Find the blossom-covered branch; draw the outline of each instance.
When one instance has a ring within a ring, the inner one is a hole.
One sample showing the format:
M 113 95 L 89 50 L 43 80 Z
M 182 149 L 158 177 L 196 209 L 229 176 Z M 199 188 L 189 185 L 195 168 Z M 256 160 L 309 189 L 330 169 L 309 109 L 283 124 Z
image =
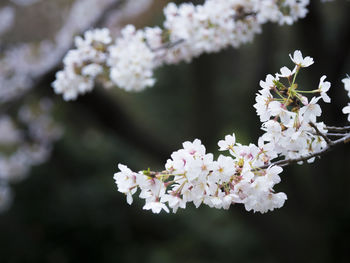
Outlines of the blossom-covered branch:
M 229 156 L 221 155 L 215 160 L 213 154 L 206 152 L 205 148 L 198 139 L 183 143 L 183 148 L 173 153 L 165 166 L 165 170 L 161 172 L 153 172 L 149 170 L 134 172 L 124 165 L 119 164 L 120 171 L 113 175 L 119 191 L 126 194 L 129 205 L 133 200 L 132 195 L 140 189 L 140 198 L 145 199 L 146 203 L 143 208 L 158 213 L 162 210 L 169 212 L 169 207 L 175 212 L 180 208 L 185 208 L 188 202 L 193 202 L 196 207 L 205 204 L 211 207 L 228 209 L 232 205 L 236 203 L 242 203 L 248 211 L 252 210 L 264 213 L 270 210 L 282 207 L 287 197 L 285 193 L 275 193 L 274 186 L 281 181 L 279 174 L 283 171 L 282 167 L 295 162 L 313 162 L 315 158 L 330 150 L 337 145 L 348 142 L 350 138 L 350 133 L 346 128 L 333 128 L 333 134 L 328 133 L 326 125 L 322 122 L 318 122 L 317 118 L 321 116 L 321 106 L 317 103 L 321 100 L 327 103 L 331 101 L 327 93 L 331 85 L 323 75 L 316 89 L 310 90 L 302 90 L 302 85 L 297 83 L 297 77 L 303 68 L 311 66 L 315 61 L 310 57 L 303 57 L 301 51 L 296 51 L 290 57 L 295 65 L 293 69 L 282 67 L 279 74 L 267 75 L 266 80 L 260 82 L 261 89 L 257 94 L 255 108 L 262 123 L 262 129 L 265 133 L 258 139 L 258 145 L 253 144 L 243 145 L 236 142 L 235 134 L 227 135 L 224 140 L 218 142 L 219 150 L 229 152 Z M 344 79 L 345 87 L 348 91 L 348 79 Z M 331 136 L 341 136 L 335 140 L 330 140 Z M 308 94 L 316 95 L 309 100 Z
M 310 159 L 316 157 L 320 157 L 324 154 L 329 151 L 334 147 L 343 144 L 349 143 L 350 141 L 350 133 L 346 133 L 348 134 L 331 134 L 331 136 L 337 136 L 342 137 L 334 141 L 331 141 L 331 143 L 321 150 L 310 154 L 293 159 L 289 159 L 277 161 L 272 163 L 273 165 L 277 165 L 282 167 L 290 165 L 294 163 L 304 162 L 309 160 Z M 266 165 L 259 168 L 264 169 L 265 169 L 269 167 L 271 165 Z
M 20 43 L 4 49 L 0 56 L 0 103 L 4 103 L 9 102 L 26 94 L 36 87 L 37 83 L 43 78 L 52 70 L 57 70 L 61 64 L 62 59 L 72 45 L 74 35 L 80 34 L 90 28 L 98 26 L 106 26 L 108 18 L 112 15 L 120 19 L 120 13 L 129 13 L 136 14 L 143 11 L 153 0 L 140 0 L 136 9 L 134 1 L 118 0 L 75 0 L 68 12 L 64 17 L 64 22 L 60 29 L 56 32 L 52 39 L 44 39 L 38 42 Z M 3 27 L 7 29 L 10 22 L 15 20 L 13 7 L 7 7 L 0 10 L 0 35 Z M 129 11 L 133 8 L 133 12 Z
M 13 4 L 0 8 L 0 112 L 0 212 L 8 208 L 12 198 L 12 184 L 26 178 L 33 166 L 41 164 L 49 158 L 54 142 L 61 137 L 63 127 L 54 121 L 52 103 L 48 98 L 37 98 L 38 94 L 47 93 L 41 88 L 46 88 L 52 81 L 54 74 L 61 63 L 62 58 L 72 44 L 73 36 L 81 33 L 91 27 L 108 25 L 110 16 L 113 16 L 114 29 L 123 18 L 134 16 L 144 10 L 154 0 L 140 0 L 136 6 L 135 1 L 119 0 L 77 0 L 72 2 L 69 9 L 61 11 L 65 22 L 53 36 L 42 35 L 42 40 L 30 42 L 19 42 L 13 45 L 7 38 L 11 28 L 19 34 L 15 22 L 23 18 L 16 15 L 16 5 L 26 6 L 37 3 L 39 11 L 42 4 L 35 0 L 12 0 Z M 126 119 L 122 113 L 118 112 L 118 120 Z M 125 130 L 132 125 L 124 120 Z M 160 148 L 154 147 L 155 151 L 161 152 Z M 143 142 L 140 138 L 137 143 L 141 144 Z M 29 92 L 36 92 L 36 94 L 29 95 Z M 129 132 L 130 137 L 136 135 Z M 106 103 L 104 96 L 104 110 Z M 135 130 L 140 131 L 139 126 Z M 116 104 L 114 109 L 118 109 Z M 151 145 L 152 141 L 147 146 Z
M 46 161 L 50 155 L 54 142 L 60 138 L 62 134 L 62 128 L 55 122 L 51 116 L 52 108 L 52 102 L 46 98 L 41 100 L 37 103 L 34 101 L 21 106 L 16 119 L 11 116 L 6 114 L 0 114 L 0 212 L 7 208 L 11 200 L 11 193 L 10 184 L 23 180 L 28 174 L 32 166 L 38 165 Z
M 165 64 L 175 64 L 182 61 L 190 62 L 194 58 L 204 53 L 210 53 L 217 52 L 229 46 L 237 47 L 252 40 L 256 34 L 261 32 L 262 25 L 268 22 L 291 25 L 297 20 L 306 16 L 309 0 L 276 1 L 272 0 L 208 0 L 202 5 L 194 5 L 190 3 L 185 3 L 177 6 L 173 3 L 168 4 L 164 10 L 165 18 L 163 28 L 157 27 L 136 30 L 134 26 L 128 25 L 123 29 L 120 37 L 113 41 L 108 29 L 99 29 L 88 31 L 81 37 L 77 37 L 75 41 L 76 49 L 71 50 L 65 57 L 63 71 L 58 72 L 53 87 L 56 93 L 62 94 L 65 100 L 75 100 L 79 94 L 83 94 L 92 90 L 96 81 L 101 82 L 107 87 L 117 86 L 127 91 L 140 91 L 155 84 L 152 70 Z

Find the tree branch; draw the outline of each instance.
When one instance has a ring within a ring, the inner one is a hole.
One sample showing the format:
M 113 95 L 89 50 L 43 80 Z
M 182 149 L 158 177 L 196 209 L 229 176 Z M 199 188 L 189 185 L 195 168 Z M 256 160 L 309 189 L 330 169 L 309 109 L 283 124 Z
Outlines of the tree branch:
M 343 137 L 337 140 L 333 141 L 332 140 L 330 145 L 329 143 L 325 148 L 321 150 L 298 158 L 282 160 L 274 162 L 271 163 L 271 164 L 260 167 L 258 168 L 262 169 L 265 169 L 272 165 L 277 165 L 282 167 L 295 163 L 303 161 L 306 161 L 314 157 L 316 157 L 326 153 L 332 149 L 336 146 L 342 144 L 348 143 L 350 140 L 350 133 L 348 134 L 347 134 Z
M 332 145 L 332 142 L 326 135 L 319 131 L 319 130 L 315 124 L 311 122 L 308 124 L 313 127 L 316 131 L 317 135 L 321 136 L 327 143 L 328 145 Z
M 340 133 L 328 133 L 324 135 L 328 136 L 339 137 L 343 137 L 347 135 L 348 134 Z
M 329 131 L 338 132 L 346 132 L 350 131 L 350 126 L 338 127 L 332 126 L 328 126 L 325 128 Z

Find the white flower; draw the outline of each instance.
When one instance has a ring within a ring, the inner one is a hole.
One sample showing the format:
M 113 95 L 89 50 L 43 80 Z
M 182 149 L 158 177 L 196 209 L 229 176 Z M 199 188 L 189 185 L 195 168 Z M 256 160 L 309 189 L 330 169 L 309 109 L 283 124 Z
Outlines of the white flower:
M 276 208 L 281 208 L 284 204 L 285 200 L 287 200 L 287 198 L 286 194 L 281 192 L 276 194 L 269 192 L 265 192 L 261 193 L 257 196 L 250 196 L 246 202 L 245 203 L 245 207 L 247 211 L 253 210 L 255 212 L 265 213 L 269 211 L 269 210 L 272 211 Z
M 271 112 L 269 109 L 269 104 L 274 100 L 273 97 L 269 91 L 265 90 L 260 90 L 262 91 L 258 91 L 263 94 L 260 94 L 258 93 L 255 100 L 256 100 L 256 102 L 253 106 L 256 110 L 257 114 L 260 118 L 260 122 L 264 122 L 269 120 L 271 116 Z
M 322 98 L 324 102 L 329 103 L 331 102 L 331 100 L 327 93 L 331 86 L 331 83 L 327 81 L 323 81 L 327 78 L 325 77 L 327 76 L 323 75 L 320 80 L 319 87 L 318 89 Z
M 290 53 L 289 55 L 291 59 L 297 66 L 304 67 L 308 67 L 314 63 L 314 59 L 308 56 L 304 58 L 303 57 L 301 51 L 297 50 L 296 50 L 293 55 L 293 58 Z
M 293 67 L 295 68 L 291 71 L 289 68 L 285 67 L 282 67 L 280 70 L 281 73 L 280 74 L 278 73 L 275 75 L 278 77 L 288 78 L 296 73 L 296 67 Z
M 88 76 L 94 78 L 95 78 L 100 74 L 104 71 L 103 70 L 102 66 L 94 63 L 89 65 L 88 65 L 82 68 L 82 75 L 84 76 Z
M 52 84 L 52 86 L 56 94 L 63 94 L 63 98 L 67 101 L 74 100 L 78 97 L 79 94 L 84 94 L 92 90 L 94 84 L 91 78 L 85 78 L 72 72 L 65 70 L 67 71 L 60 71 L 56 73 L 56 79 Z
M 322 116 L 321 115 L 322 111 L 320 106 L 317 103 L 319 99 L 320 98 L 313 97 L 309 103 L 305 106 L 301 108 L 299 112 L 302 117 L 303 115 L 304 120 L 307 122 L 311 121 L 312 122 L 316 122 L 316 117 Z
M 275 81 L 278 81 L 279 80 L 278 76 L 274 77 L 270 74 L 268 74 L 265 81 L 261 80 L 259 84 L 260 84 L 261 88 L 263 88 L 265 90 L 269 90 L 273 88 L 274 86 L 275 88 Z
M 96 49 L 102 48 L 106 45 L 108 45 L 112 42 L 112 38 L 111 38 L 109 29 L 105 28 L 101 28 L 103 29 L 97 29 L 89 30 L 84 33 L 84 38 L 77 36 L 75 39 L 75 45 L 76 45 L 78 49 L 86 48 L 89 49 L 92 47 Z
M 167 195 L 163 195 L 160 201 L 163 203 L 168 202 L 169 207 L 173 209 L 173 213 L 177 213 L 175 212 L 179 209 L 177 208 L 186 208 L 186 201 L 177 196 L 176 196 L 169 194 L 165 194 Z
M 204 145 L 202 145 L 201 141 L 198 139 L 196 139 L 192 142 L 187 141 L 183 143 L 183 149 L 191 155 L 196 156 L 201 156 L 205 154 L 206 150 Z
M 342 79 L 342 81 L 344 84 L 345 91 L 346 90 L 348 91 L 348 95 L 350 99 L 350 78 L 349 76 L 346 78 Z
M 262 128 L 266 132 L 263 136 L 262 138 L 266 141 L 274 140 L 278 140 L 279 138 L 282 134 L 281 124 L 278 122 L 274 120 L 270 120 L 268 121 L 263 123 Z
M 348 117 L 348 121 L 350 122 L 350 104 L 349 102 L 348 106 L 344 107 L 342 111 L 344 114 L 349 114 Z
M 256 179 L 247 190 L 247 198 L 244 199 L 244 204 L 247 211 L 254 210 L 252 211 L 257 212 L 266 213 L 267 211 L 282 207 L 287 197 L 284 193 L 280 193 L 274 194 L 272 188 L 274 184 L 269 177 L 264 176 Z
M 279 166 L 273 165 L 275 166 L 270 166 L 266 171 L 266 175 L 273 183 L 274 184 L 278 184 L 281 180 L 279 176 L 277 175 L 280 174 L 283 170 L 283 168 Z
M 283 110 L 284 110 L 283 108 L 283 104 L 278 101 L 271 101 L 268 106 L 268 111 L 270 112 L 271 116 L 277 116 L 281 114 L 282 114 Z
M 225 136 L 225 140 L 221 140 L 218 142 L 218 146 L 220 147 L 219 151 L 233 150 L 233 148 L 236 142 L 235 134 L 234 133 L 231 135 L 227 135 Z
M 143 209 L 146 210 L 152 210 L 153 213 L 157 213 L 157 214 L 161 212 L 162 209 L 168 213 L 169 213 L 169 211 L 168 207 L 164 204 L 160 202 L 152 201 L 154 202 L 148 202 L 144 205 Z
M 137 188 L 136 187 L 136 174 L 132 171 L 126 166 L 121 164 L 118 164 L 118 168 L 120 169 L 120 172 L 114 174 L 114 178 L 116 185 L 117 183 L 118 191 L 127 195 L 127 201 L 130 205 L 133 201 L 132 195 L 136 192 Z
M 223 183 L 228 182 L 235 173 L 236 171 L 235 167 L 235 163 L 232 157 L 220 155 L 218 159 L 215 163 L 213 168 L 213 172 L 211 176 L 210 176 L 208 180 L 213 180 L 213 182 L 218 183 Z

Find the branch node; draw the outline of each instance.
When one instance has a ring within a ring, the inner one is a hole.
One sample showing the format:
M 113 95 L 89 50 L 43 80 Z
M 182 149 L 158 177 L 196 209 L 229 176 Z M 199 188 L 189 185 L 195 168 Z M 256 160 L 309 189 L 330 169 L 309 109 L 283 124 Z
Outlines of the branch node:
M 333 143 L 324 133 L 320 132 L 316 125 L 314 123 L 310 122 L 309 121 L 309 125 L 313 127 L 318 135 L 322 137 L 327 143 L 329 145 L 333 145 Z

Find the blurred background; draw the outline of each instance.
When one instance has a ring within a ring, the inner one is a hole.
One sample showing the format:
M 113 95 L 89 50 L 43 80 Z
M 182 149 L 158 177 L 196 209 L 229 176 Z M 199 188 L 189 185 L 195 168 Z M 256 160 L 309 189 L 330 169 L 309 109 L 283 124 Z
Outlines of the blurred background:
M 341 82 L 350 69 L 350 2 L 341 0 L 325 3 L 315 0 L 311 1 L 308 16 L 290 27 L 266 23 L 261 34 L 256 36 L 255 41 L 238 49 L 229 48 L 217 54 L 204 55 L 190 63 L 163 67 L 156 71 L 157 85 L 141 93 L 127 93 L 118 89 L 106 90 L 98 86 L 93 92 L 68 103 L 54 93 L 50 85 L 61 66 L 62 58 L 72 44 L 72 38 L 89 28 L 107 26 L 117 35 L 123 25 L 131 23 L 140 27 L 161 24 L 163 20 L 162 10 L 168 0 L 75 0 L 1 0 L 0 6 L 0 136 L 6 134 L 12 143 L 0 147 L 0 189 L 0 198 L 9 200 L 0 215 L 0 262 L 48 262 L 57 263 L 80 262 L 148 262 L 154 263 L 243 262 L 349 262 L 350 206 L 350 146 L 341 146 L 309 165 L 286 167 L 277 190 L 289 195 L 285 207 L 263 215 L 245 211 L 241 205 L 233 206 L 229 211 L 191 206 L 174 214 L 155 215 L 142 209 L 143 203 L 137 197 L 132 207 L 127 204 L 124 196 L 118 192 L 113 177 L 120 162 L 137 171 L 148 167 L 160 171 L 172 152 L 180 148 L 183 141 L 198 138 L 218 157 L 216 142 L 234 131 L 240 143 L 256 142 L 261 133 L 259 120 L 253 107 L 260 80 L 270 73 L 278 72 L 282 66 L 292 66 L 287 55 L 297 49 L 315 59 L 315 64 L 301 73 L 298 80 L 307 90 L 316 88 L 323 73 L 332 84 L 330 105 L 323 105 L 323 120 L 330 125 L 346 126 L 346 116 L 340 112 L 349 100 Z

